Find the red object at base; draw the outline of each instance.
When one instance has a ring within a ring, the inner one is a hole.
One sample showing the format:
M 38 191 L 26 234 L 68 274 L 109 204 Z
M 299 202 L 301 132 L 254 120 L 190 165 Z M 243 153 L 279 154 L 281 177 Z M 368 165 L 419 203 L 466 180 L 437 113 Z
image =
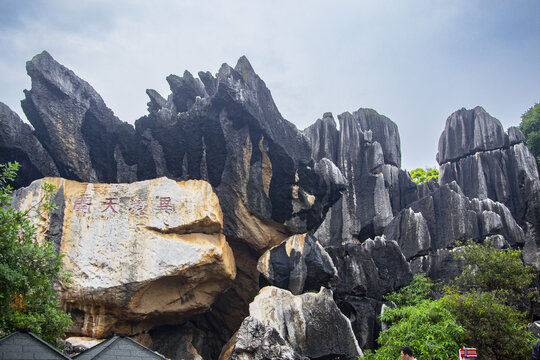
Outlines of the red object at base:
M 460 356 L 460 358 L 473 357 L 477 357 L 477 350 L 474 348 L 462 348 L 459 350 Z

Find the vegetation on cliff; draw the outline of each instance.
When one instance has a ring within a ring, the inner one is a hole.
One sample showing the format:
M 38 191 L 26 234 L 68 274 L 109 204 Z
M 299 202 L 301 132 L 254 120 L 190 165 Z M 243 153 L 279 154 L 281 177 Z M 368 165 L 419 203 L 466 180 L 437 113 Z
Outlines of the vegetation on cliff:
M 59 302 L 53 287 L 54 283 L 66 279 L 61 273 L 61 256 L 50 242 L 46 242 L 41 244 L 35 241 L 36 228 L 31 222 L 29 211 L 16 211 L 11 207 L 12 197 L 12 189 L 9 183 L 14 180 L 20 164 L 14 163 L 0 164 L 0 332 L 7 333 L 13 332 L 18 328 L 27 328 L 31 331 L 50 343 L 54 343 L 57 338 L 62 335 L 71 323 L 70 316 L 59 309 Z M 54 188 L 50 185 L 45 185 L 44 189 L 47 195 L 40 200 L 38 212 L 48 211 L 53 206 Z
M 412 180 L 416 182 L 418 184 L 426 182 L 430 179 L 432 178 L 436 181 L 438 181 L 439 176 L 439 172 L 437 169 L 433 168 L 428 168 L 424 169 L 420 168 L 418 168 L 411 170 L 410 173 Z
M 376 352 L 366 351 L 366 360 L 386 360 L 395 359 L 402 346 L 412 346 L 416 357 L 423 359 L 443 359 L 455 357 L 459 347 L 476 347 L 484 359 L 517 359 L 526 358 L 535 339 L 527 331 L 528 313 L 522 309 L 537 295 L 535 289 L 531 289 L 534 279 L 532 268 L 521 263 L 521 250 L 498 249 L 488 244 L 484 245 L 469 243 L 462 251 L 456 251 L 455 256 L 463 262 L 463 271 L 452 284 L 434 284 L 427 278 L 422 275 L 417 275 L 411 284 L 397 292 L 387 295 L 386 299 L 395 303 L 398 307 L 386 309 L 380 319 L 389 325 L 388 329 L 380 333 L 378 340 L 380 347 Z
M 540 168 L 540 103 L 538 103 L 533 106 L 526 112 L 522 116 L 522 120 L 520 124 L 520 129 L 523 133 L 526 139 L 526 144 L 533 154 L 537 162 L 538 167 Z

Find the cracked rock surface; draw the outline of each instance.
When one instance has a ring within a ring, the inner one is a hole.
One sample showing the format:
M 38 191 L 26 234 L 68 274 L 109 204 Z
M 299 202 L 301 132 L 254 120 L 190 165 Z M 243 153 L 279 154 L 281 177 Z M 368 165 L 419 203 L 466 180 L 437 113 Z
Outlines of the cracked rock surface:
M 20 209 L 28 209 L 40 199 L 42 182 L 53 184 L 58 190 L 56 201 L 58 208 L 36 219 L 41 238 L 46 237 L 55 243 L 64 256 L 62 269 L 72 275 L 72 283 L 61 290 L 62 307 L 72 314 L 75 323 L 70 332 L 80 336 L 104 337 L 120 332 L 139 333 L 169 321 L 175 323 L 184 318 L 207 311 L 216 298 L 237 275 L 233 254 L 222 232 L 222 215 L 218 199 L 206 181 L 178 182 L 165 178 L 127 184 L 97 184 L 83 183 L 57 178 L 44 178 L 15 193 L 13 205 Z

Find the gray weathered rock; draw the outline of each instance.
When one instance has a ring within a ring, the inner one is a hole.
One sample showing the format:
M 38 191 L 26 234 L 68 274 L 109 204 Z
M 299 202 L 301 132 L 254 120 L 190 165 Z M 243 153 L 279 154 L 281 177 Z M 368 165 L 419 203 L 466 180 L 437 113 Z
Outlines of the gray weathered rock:
M 499 121 L 489 115 L 483 108 L 479 106 L 471 110 L 463 108 L 453 113 L 447 120 L 445 130 L 441 136 L 439 142 L 439 147 L 437 157 L 437 161 L 441 164 L 451 161 L 457 160 L 466 156 L 473 155 L 478 152 L 503 148 L 508 145 L 508 138 L 503 129 Z
M 270 326 L 264 324 L 256 318 L 250 316 L 245 318 L 237 332 L 231 340 L 232 349 L 228 352 L 222 352 L 219 360 L 308 360 L 308 358 L 300 355 L 287 343 L 276 329 Z
M 540 321 L 536 321 L 534 322 L 529 324 L 528 329 L 533 335 L 533 336 L 538 337 L 540 334 Z
M 440 183 L 445 184 L 455 180 L 462 188 L 463 193 L 470 198 L 476 198 L 483 199 L 488 198 L 505 204 L 511 211 L 517 220 L 521 222 L 527 219 L 529 203 L 540 189 L 540 185 L 534 157 L 522 142 L 505 149 L 499 149 L 477 153 L 473 156 L 469 156 L 455 161 L 441 164 Z
M 508 129 L 509 145 L 514 145 L 520 143 L 525 142 L 526 139 L 524 135 L 518 127 L 513 126 Z
M 411 262 L 411 269 L 414 274 L 424 274 L 426 275 L 435 281 L 453 281 L 461 272 L 461 268 L 459 263 L 454 256 L 455 249 L 437 249 L 439 250 L 432 251 L 428 254 L 414 258 Z
M 378 142 L 381 146 L 385 164 L 393 165 L 399 168 L 401 165 L 401 155 L 399 134 L 398 129 L 396 124 L 386 117 L 380 115 L 375 111 L 371 109 L 360 109 L 352 114 L 347 112 L 342 114 L 340 117 L 340 129 L 345 130 L 341 125 L 341 118 L 343 118 L 343 123 L 360 125 L 358 130 L 365 132 L 370 131 L 371 133 L 371 138 L 368 142 Z M 341 135 L 347 137 L 347 135 Z
M 412 279 L 412 274 L 409 265 L 396 241 L 386 239 L 383 235 L 373 240 L 369 239 L 361 244 L 353 242 L 334 247 L 330 247 L 326 249 L 331 256 L 338 271 L 340 281 L 336 284 L 335 291 L 337 296 L 352 295 L 377 299 L 384 294 L 398 289 L 408 284 Z
M 53 160 L 49 154 L 35 137 L 32 130 L 28 124 L 23 123 L 19 116 L 6 105 L 0 102 L 0 164 L 17 161 L 21 166 L 13 185 L 16 188 L 29 185 L 34 180 L 46 176 L 58 176 L 59 173 Z
M 429 195 L 411 204 L 410 208 L 402 211 L 385 230 L 386 236 L 397 241 L 409 259 L 417 255 L 421 255 L 427 252 L 452 247 L 458 241 L 464 241 L 471 239 L 479 241 L 490 235 L 502 235 L 509 246 L 523 246 L 526 238 L 521 228 L 504 205 L 488 199 L 481 200 L 477 199 L 469 200 L 461 191 L 457 183 L 453 182 L 439 188 Z
M 352 296 L 346 296 L 336 302 L 344 315 L 349 318 L 355 335 L 362 349 L 373 349 L 381 329 L 381 324 L 377 317 L 381 314 L 383 303 L 380 301 L 372 298 Z
M 250 305 L 250 315 L 259 320 L 265 325 L 276 329 L 283 339 L 287 341 L 295 351 L 304 356 L 311 358 L 326 358 L 342 357 L 347 359 L 363 355 L 355 337 L 349 319 L 342 314 L 334 301 L 330 290 L 323 288 L 317 293 L 307 293 L 295 296 L 290 291 L 268 286 L 263 288 Z
M 285 289 L 290 290 L 293 294 L 297 295 L 307 291 L 319 290 L 322 287 L 330 287 L 331 283 L 337 280 L 337 271 L 333 264 L 332 260 L 328 254 L 320 244 L 309 235 L 304 234 L 302 235 L 294 235 L 286 240 L 281 244 L 266 251 L 261 257 L 258 262 L 258 270 L 265 278 L 268 284 Z
M 327 113 L 314 124 L 303 131 L 310 140 L 312 147 L 312 155 L 315 160 L 327 158 L 336 164 L 347 181 L 347 189 L 342 198 L 333 207 L 317 230 L 316 235 L 324 246 L 336 245 L 357 238 L 361 240 L 381 234 L 394 215 L 419 197 L 418 187 L 410 178 L 407 172 L 400 169 L 400 141 L 396 125 L 387 118 L 370 109 L 360 109 L 352 114 L 347 112 L 338 116 L 340 125 L 338 131 L 332 113 Z
M 418 255 L 427 253 L 431 248 L 431 238 L 427 224 L 425 219 L 420 212 L 416 213 L 408 207 L 398 214 L 387 227 L 384 232 L 384 235 L 389 239 L 395 239 L 399 244 L 404 255 L 408 260 Z
M 338 163 L 340 147 L 339 140 L 339 133 L 332 113 L 328 112 L 323 115 L 322 119 L 318 119 L 315 123 L 303 131 L 310 141 L 312 146 L 312 155 L 314 159 L 319 160 L 317 159 L 327 158 L 337 165 Z
M 534 157 L 526 147 L 523 134 L 515 127 L 510 128 L 506 135 L 500 122 L 487 114 L 482 108 L 478 107 L 472 110 L 461 109 L 449 117 L 439 142 L 440 183 L 445 185 L 455 180 L 467 197 L 472 198 L 484 199 L 488 198 L 506 205 L 525 233 L 524 257 L 528 263 L 538 263 L 537 250 L 540 244 L 540 187 L 537 165 Z
M 89 84 L 75 75 L 72 71 L 57 63 L 45 50 L 27 63 L 27 71 L 32 80 L 32 90 L 25 90 L 26 98 L 21 102 L 24 112 L 35 129 L 35 135 L 54 160 L 61 176 L 72 180 L 92 182 L 122 182 L 126 175 L 118 172 L 119 162 L 124 162 L 136 172 L 136 154 L 132 145 L 135 132 L 132 126 L 119 120 L 105 104 L 103 100 Z M 45 176 L 54 176 L 46 172 Z

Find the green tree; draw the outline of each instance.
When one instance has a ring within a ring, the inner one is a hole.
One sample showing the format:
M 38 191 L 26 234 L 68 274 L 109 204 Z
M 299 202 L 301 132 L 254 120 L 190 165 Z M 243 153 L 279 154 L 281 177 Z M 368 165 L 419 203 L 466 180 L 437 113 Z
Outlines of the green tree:
M 417 305 L 425 300 L 433 299 L 432 289 L 434 285 L 432 281 L 429 278 L 422 274 L 418 274 L 413 277 L 412 282 L 407 286 L 399 290 L 384 296 L 385 299 L 394 303 L 398 306 L 412 306 Z
M 462 344 L 477 348 L 480 359 L 503 359 L 510 360 L 527 359 L 531 352 L 531 347 L 535 340 L 531 333 L 527 332 L 527 314 L 519 311 L 516 307 L 507 305 L 504 300 L 494 292 L 486 292 L 474 290 L 466 292 L 455 292 L 445 296 L 446 307 L 466 331 L 464 335 Z
M 12 189 L 9 182 L 14 180 L 19 164 L 8 163 L 7 165 L 0 165 L 0 330 L 5 333 L 10 333 L 20 327 L 27 328 L 48 342 L 54 344 L 56 339 L 63 334 L 71 322 L 70 316 L 60 310 L 57 296 L 53 288 L 53 284 L 58 281 L 65 281 L 66 277 L 61 275 L 61 256 L 50 242 L 39 243 L 35 240 L 36 228 L 32 224 L 28 211 L 17 211 L 11 207 L 12 197 Z M 38 212 L 48 211 L 52 205 L 54 186 L 45 184 L 43 188 L 45 195 L 39 204 Z
M 503 249 L 495 248 L 491 243 L 477 244 L 469 241 L 464 251 L 454 253 L 455 257 L 463 262 L 463 272 L 455 279 L 457 287 L 450 291 L 445 297 L 450 310 L 466 330 L 464 341 L 468 346 L 476 347 L 484 359 L 524 359 L 529 356 L 531 347 L 535 340 L 527 330 L 528 317 L 527 312 L 520 309 L 528 309 L 532 317 L 532 305 L 531 301 L 536 299 L 536 289 L 532 287 L 536 276 L 534 269 L 530 266 L 524 265 L 521 259 L 522 250 Z
M 385 297 L 387 300 L 394 301 L 399 307 L 385 311 L 381 319 L 389 324 L 388 330 L 381 332 L 377 341 L 380 347 L 376 352 L 366 351 L 366 360 L 388 360 L 397 358 L 401 347 L 407 345 L 412 347 L 419 359 L 443 359 L 454 358 L 460 347 L 476 347 L 479 352 L 479 359 L 525 359 L 530 353 L 531 346 L 536 339 L 527 331 L 527 314 L 519 309 L 520 305 L 536 296 L 536 290 L 532 288 L 535 277 L 533 269 L 528 266 L 524 266 L 521 260 L 521 250 L 498 249 L 488 244 L 475 244 L 470 241 L 464 249 L 455 253 L 455 257 L 463 263 L 463 270 L 453 283 L 444 287 L 442 292 L 433 292 L 434 286 L 429 279 L 417 275 L 410 285 Z
M 540 103 L 537 103 L 521 116 L 522 120 L 520 124 L 520 129 L 525 136 L 526 140 L 526 144 L 536 158 L 537 164 L 540 170 Z
M 518 302 L 528 301 L 528 299 L 534 300 L 536 297 L 536 289 L 531 287 L 536 277 L 535 272 L 532 266 L 524 265 L 521 259 L 522 255 L 522 250 L 502 249 L 496 248 L 489 243 L 479 244 L 469 241 L 464 251 L 455 253 L 454 256 L 465 264 L 462 271 L 461 275 L 456 278 L 457 285 L 463 290 L 475 290 L 483 292 L 493 292 L 509 304 L 514 306 Z
M 388 330 L 381 332 L 378 339 L 380 347 L 376 352 L 366 351 L 365 360 L 395 360 L 399 355 L 402 346 L 412 346 L 416 358 L 422 359 L 450 359 L 455 357 L 466 330 L 458 323 L 456 318 L 448 309 L 444 298 L 435 300 L 431 300 L 431 289 L 433 285 L 427 277 L 417 275 L 409 286 L 387 296 L 387 300 L 395 301 L 402 307 L 387 308 L 381 317 L 382 321 L 386 322 L 389 326 Z
M 416 168 L 416 169 L 410 171 L 411 178 L 418 184 L 426 182 L 433 177 L 437 182 L 439 177 L 439 172 L 437 169 L 433 168 L 428 168 L 424 169 L 420 168 Z

